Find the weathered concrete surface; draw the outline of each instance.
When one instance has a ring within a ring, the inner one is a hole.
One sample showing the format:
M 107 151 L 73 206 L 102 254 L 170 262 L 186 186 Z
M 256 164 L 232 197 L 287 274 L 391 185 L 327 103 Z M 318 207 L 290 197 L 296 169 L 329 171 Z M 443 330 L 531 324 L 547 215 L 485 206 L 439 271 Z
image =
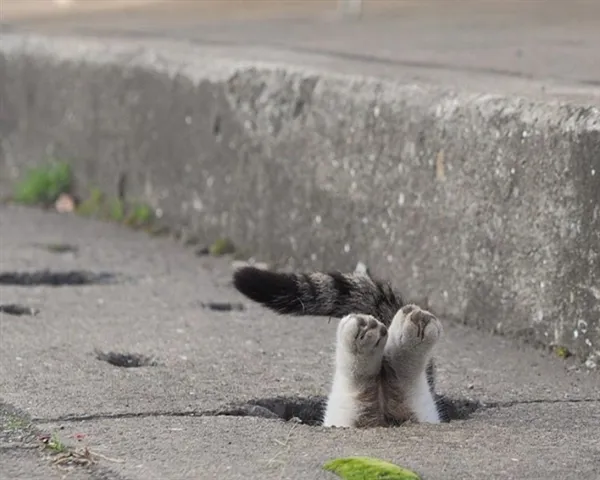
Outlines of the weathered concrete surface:
M 243 301 L 230 285 L 231 268 L 228 260 L 200 257 L 165 238 L 158 239 L 107 224 L 4 205 L 0 207 L 1 271 L 61 270 L 82 269 L 120 274 L 119 284 L 72 287 L 0 287 L 1 303 L 22 303 L 41 309 L 36 317 L 1 316 L 0 397 L 32 416 L 37 430 L 57 434 L 68 445 L 84 446 L 106 457 L 90 472 L 78 471 L 92 478 L 131 480 L 162 479 L 334 479 L 319 469 L 324 461 L 340 455 L 371 455 L 400 463 L 420 472 L 426 480 L 467 479 L 596 479 L 600 463 L 600 377 L 581 366 L 451 322 L 445 322 L 446 339 L 439 344 L 439 391 L 456 399 L 473 399 L 485 405 L 466 419 L 439 426 L 408 425 L 393 429 L 325 429 L 265 418 L 220 416 L 214 413 L 232 403 L 278 395 L 324 395 L 329 384 L 336 322 L 321 318 L 294 319 L 276 316 L 249 303 L 246 311 L 214 312 L 201 308 L 202 301 Z M 96 360 L 94 348 L 155 356 L 157 366 L 124 369 Z M 1 466 L 11 465 L 11 480 L 30 480 L 32 461 L 14 459 L 32 450 L 15 448 L 0 454 Z M 65 242 L 78 247 L 77 253 L 59 254 L 48 252 L 42 246 Z M 73 436 L 85 436 L 79 443 Z
M 33 480 L 61 480 L 65 478 L 65 474 L 52 466 L 50 456 L 40 452 L 40 443 L 37 437 L 35 429 L 24 415 L 10 406 L 5 404 L 0 399 L 0 479 L 12 479 L 27 478 Z M 89 478 L 84 472 L 70 472 L 69 479 L 78 480 Z
M 127 198 L 144 199 L 178 226 L 184 225 L 209 239 L 225 235 L 269 261 L 313 268 L 353 268 L 359 259 L 415 297 L 427 296 L 435 311 L 465 323 L 547 344 L 565 345 L 593 363 L 600 345 L 600 255 L 600 112 L 594 107 L 538 103 L 522 99 L 417 87 L 358 77 L 226 60 L 210 49 L 146 41 L 106 44 L 94 41 L 7 36 L 3 36 L 0 63 L 2 105 L 0 170 L 5 182 L 51 156 L 73 160 L 81 187 L 99 185 L 112 195 L 124 184 Z

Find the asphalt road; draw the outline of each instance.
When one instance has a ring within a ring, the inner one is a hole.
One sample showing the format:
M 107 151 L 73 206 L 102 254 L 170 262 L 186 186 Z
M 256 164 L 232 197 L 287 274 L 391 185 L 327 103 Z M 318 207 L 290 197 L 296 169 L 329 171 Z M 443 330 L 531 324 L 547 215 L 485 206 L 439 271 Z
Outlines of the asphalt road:
M 470 400 L 480 406 L 476 411 L 460 410 L 465 417 L 440 426 L 409 425 L 392 429 L 327 429 L 261 416 L 242 416 L 231 407 L 281 396 L 306 404 L 309 396 L 326 394 L 330 375 L 336 322 L 321 318 L 291 319 L 274 315 L 244 301 L 230 286 L 231 260 L 199 256 L 170 238 L 156 238 L 106 223 L 4 205 L 0 209 L 0 270 L 4 273 L 49 269 L 55 272 L 80 270 L 113 275 L 109 284 L 68 286 L 28 286 L 0 285 L 0 304 L 18 304 L 40 310 L 36 316 L 1 314 L 0 388 L 2 431 L 0 461 L 6 479 L 62 478 L 63 472 L 50 464 L 47 451 L 37 451 L 39 433 L 54 434 L 71 447 L 88 449 L 103 456 L 91 470 L 76 469 L 77 478 L 161 479 L 301 479 L 334 478 L 320 469 L 324 461 L 343 455 L 371 455 L 410 467 L 429 479 L 596 479 L 600 464 L 600 378 L 597 373 L 579 369 L 573 362 L 446 322 L 446 335 L 439 349 L 439 391 L 460 405 Z M 142 355 L 147 366 L 123 368 L 98 359 L 97 352 Z M 212 302 L 244 303 L 245 310 L 215 311 L 202 305 Z M 13 407 L 32 418 L 34 430 L 25 429 Z M 65 243 L 74 248 L 57 253 Z M 278 406 L 266 404 L 275 413 Z

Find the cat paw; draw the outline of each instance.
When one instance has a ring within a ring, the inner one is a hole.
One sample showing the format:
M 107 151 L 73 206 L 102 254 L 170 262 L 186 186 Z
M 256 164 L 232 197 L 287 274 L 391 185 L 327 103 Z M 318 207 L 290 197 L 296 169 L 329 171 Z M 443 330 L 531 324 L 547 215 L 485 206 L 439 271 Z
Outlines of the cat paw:
M 414 305 L 407 305 L 398 312 L 404 317 L 399 321 L 402 328 L 401 335 L 403 344 L 408 344 L 416 346 L 421 344 L 431 346 L 436 343 L 443 333 L 443 328 L 441 323 L 435 315 Z
M 388 331 L 384 324 L 371 315 L 357 314 L 351 314 L 341 319 L 338 329 L 338 341 L 342 344 L 351 352 L 356 355 L 368 355 L 374 353 L 383 351 L 388 334 Z

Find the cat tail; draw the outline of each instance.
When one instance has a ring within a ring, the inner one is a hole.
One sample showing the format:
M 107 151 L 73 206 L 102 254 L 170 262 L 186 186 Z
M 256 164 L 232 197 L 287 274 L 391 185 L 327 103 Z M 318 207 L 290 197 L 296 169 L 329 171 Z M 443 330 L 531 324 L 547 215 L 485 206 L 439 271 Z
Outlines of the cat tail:
M 337 272 L 331 273 L 316 272 L 310 273 L 286 273 L 269 271 L 247 266 L 239 269 L 234 273 L 233 284 L 238 291 L 250 299 L 280 314 L 324 316 L 340 318 L 351 313 L 361 313 L 373 315 L 388 326 L 395 314 L 404 304 L 402 298 L 387 283 L 375 280 L 367 274 L 363 273 L 346 274 Z

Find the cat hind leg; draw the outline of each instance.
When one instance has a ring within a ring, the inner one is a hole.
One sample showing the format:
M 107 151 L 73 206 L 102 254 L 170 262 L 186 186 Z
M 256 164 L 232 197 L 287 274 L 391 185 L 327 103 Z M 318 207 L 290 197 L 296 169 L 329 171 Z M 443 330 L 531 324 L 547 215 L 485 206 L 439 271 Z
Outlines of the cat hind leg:
M 431 358 L 432 350 L 443 334 L 443 328 L 441 323 L 435 315 L 415 305 L 407 305 L 398 311 L 390 326 L 389 333 L 389 338 L 385 348 L 385 363 L 391 367 L 395 384 L 392 390 L 396 392 L 394 405 L 391 405 L 391 410 L 401 412 L 410 411 L 412 418 L 418 422 L 429 423 L 440 423 L 441 418 L 428 377 L 428 372 L 431 368 Z
M 386 327 L 371 315 L 357 314 L 350 314 L 341 319 L 337 329 L 335 369 L 333 383 L 327 403 L 323 425 L 328 426 L 351 427 L 360 423 L 360 417 L 364 412 L 376 410 L 378 388 L 377 384 L 379 380 L 385 346 L 388 338 L 388 331 Z

